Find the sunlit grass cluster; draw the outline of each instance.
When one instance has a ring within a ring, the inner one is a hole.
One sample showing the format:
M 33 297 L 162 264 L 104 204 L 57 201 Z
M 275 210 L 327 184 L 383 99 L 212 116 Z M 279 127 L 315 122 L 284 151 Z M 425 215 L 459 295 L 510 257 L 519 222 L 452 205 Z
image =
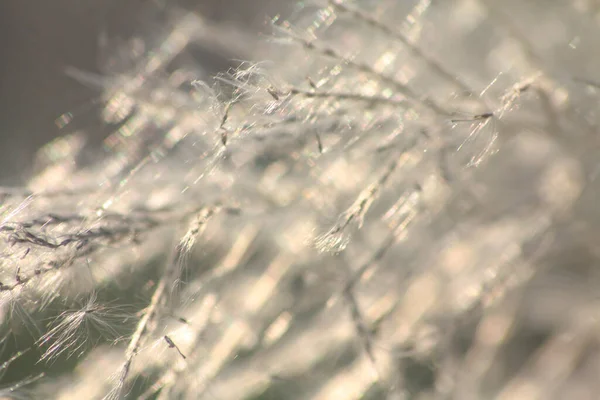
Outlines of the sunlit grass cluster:
M 101 90 L 99 113 L 116 129 L 97 148 L 87 149 L 86 132 L 68 130 L 71 113 L 60 118 L 66 134 L 39 150 L 38 171 L 25 187 L 0 189 L 0 283 L 3 395 L 16 398 L 133 399 L 507 399 L 596 398 L 598 365 L 598 219 L 596 210 L 598 159 L 597 97 L 600 33 L 598 5 L 591 1 L 363 1 L 323 0 L 297 3 L 290 18 L 272 17 L 271 35 L 256 40 L 249 33 L 226 31 L 193 13 L 167 7 L 168 22 L 155 31 L 133 69 L 102 77 L 71 69 L 70 75 Z M 203 61 L 184 57 L 197 43 L 252 48 L 256 56 L 208 80 L 201 80 Z M 128 52 L 115 49 L 114 65 Z

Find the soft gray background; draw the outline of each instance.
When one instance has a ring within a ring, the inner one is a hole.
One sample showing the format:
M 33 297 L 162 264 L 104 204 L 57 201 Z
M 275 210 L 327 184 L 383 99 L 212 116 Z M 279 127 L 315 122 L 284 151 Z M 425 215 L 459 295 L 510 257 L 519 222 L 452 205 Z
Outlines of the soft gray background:
M 197 9 L 207 18 L 220 23 L 229 23 L 241 29 L 248 29 L 254 32 L 265 30 L 267 16 L 288 10 L 292 2 L 288 0 L 236 0 L 170 1 L 154 2 L 143 0 L 122 1 L 118 0 L 88 1 L 72 0 L 2 0 L 0 7 L 0 184 L 21 184 L 32 168 L 32 156 L 38 148 L 61 133 L 55 123 L 56 118 L 66 112 L 75 111 L 77 119 L 68 129 L 85 126 L 86 133 L 101 138 L 108 128 L 101 128 L 94 109 L 84 108 L 99 92 L 76 81 L 65 74 L 65 68 L 73 67 L 94 73 L 101 73 L 112 48 L 137 35 L 146 37 L 161 26 L 160 10 L 178 6 Z M 218 54 L 208 51 L 202 53 L 203 63 L 212 66 L 215 73 L 227 65 L 228 58 L 235 58 L 236 54 Z

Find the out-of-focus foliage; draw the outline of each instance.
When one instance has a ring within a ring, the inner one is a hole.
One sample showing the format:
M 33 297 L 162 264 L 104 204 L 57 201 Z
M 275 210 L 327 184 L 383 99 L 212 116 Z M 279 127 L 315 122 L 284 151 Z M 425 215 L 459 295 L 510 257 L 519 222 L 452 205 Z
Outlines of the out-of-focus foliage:
M 84 131 L 65 135 L 39 150 L 37 171 L 26 187 L 5 189 L 0 193 L 1 283 L 5 386 L 20 394 L 46 398 L 271 399 L 511 399 L 594 398 L 598 392 L 598 222 L 595 200 L 597 193 L 597 51 L 600 35 L 596 3 L 589 1 L 362 1 L 324 0 L 298 3 L 289 19 L 273 18 L 273 35 L 260 42 L 243 30 L 208 21 L 200 13 L 177 7 L 160 8 L 166 22 L 152 36 L 114 52 L 106 77 L 71 68 L 69 75 L 101 89 L 102 120 L 116 128 L 98 147 L 89 148 Z M 198 45 L 249 57 L 211 79 L 205 76 L 203 61 L 190 56 Z

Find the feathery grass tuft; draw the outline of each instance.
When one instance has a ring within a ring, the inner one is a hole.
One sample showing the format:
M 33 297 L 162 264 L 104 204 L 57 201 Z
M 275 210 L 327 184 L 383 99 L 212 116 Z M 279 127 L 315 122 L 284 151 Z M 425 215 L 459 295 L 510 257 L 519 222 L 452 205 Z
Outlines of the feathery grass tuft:
M 236 26 L 222 26 L 189 9 L 153 4 L 140 5 L 159 14 L 162 22 L 140 37 L 146 46 L 133 67 L 103 77 L 71 69 L 68 74 L 103 91 L 95 106 L 110 131 L 100 146 L 85 142 L 85 132 L 71 132 L 41 149 L 39 170 L 23 188 L 0 188 L 0 292 L 4 333 L 32 335 L 42 355 L 33 361 L 55 375 L 35 380 L 33 387 L 61 398 L 225 399 L 494 398 L 594 398 L 590 376 L 596 376 L 598 253 L 597 183 L 597 44 L 600 31 L 591 2 L 510 1 L 501 7 L 489 0 L 413 1 L 324 0 L 298 3 L 288 19 L 278 16 L 271 20 L 272 34 L 264 41 Z M 216 49 L 245 58 L 206 80 L 207 53 Z M 6 368 L 2 381 L 29 383 L 29 376 Z M 110 60 L 113 72 L 130 52 L 127 47 Z M 20 342 L 15 344 L 7 357 L 21 354 Z M 96 379 L 111 370 L 109 381 Z M 48 326 L 41 322 L 58 313 Z

